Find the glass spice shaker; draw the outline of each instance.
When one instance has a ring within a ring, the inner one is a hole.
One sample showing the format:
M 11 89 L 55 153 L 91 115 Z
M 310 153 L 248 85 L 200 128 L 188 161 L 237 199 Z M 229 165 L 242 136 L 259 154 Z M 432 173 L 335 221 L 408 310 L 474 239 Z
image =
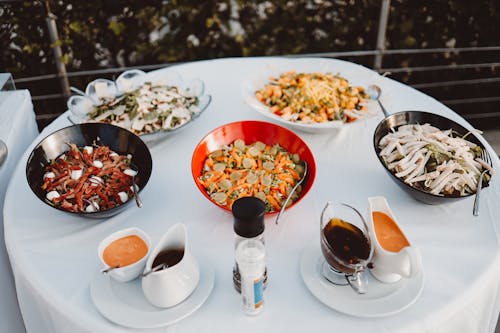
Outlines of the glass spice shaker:
M 265 203 L 261 200 L 255 197 L 242 197 L 233 202 L 232 209 L 234 220 L 233 228 L 236 235 L 234 247 L 235 252 L 240 242 L 249 239 L 253 239 L 259 241 L 264 245 L 264 217 L 266 209 Z M 236 260 L 233 270 L 233 281 L 234 287 L 238 293 L 241 293 L 241 276 L 237 261 Z M 265 267 L 264 274 L 263 287 L 267 288 L 267 270 Z
M 262 311 L 264 304 L 264 282 L 265 260 L 265 248 L 263 243 L 254 238 L 241 241 L 238 245 L 235 254 L 241 278 L 241 291 L 243 312 L 248 315 L 257 315 Z

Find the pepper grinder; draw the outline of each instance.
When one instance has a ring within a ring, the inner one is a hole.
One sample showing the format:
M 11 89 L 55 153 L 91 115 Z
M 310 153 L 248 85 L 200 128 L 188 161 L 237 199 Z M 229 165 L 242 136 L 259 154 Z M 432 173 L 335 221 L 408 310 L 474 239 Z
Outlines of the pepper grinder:
M 235 241 L 234 248 L 236 252 L 238 246 L 242 241 L 250 239 L 258 241 L 264 245 L 264 217 L 266 209 L 265 203 L 261 200 L 255 197 L 242 197 L 233 202 L 232 208 L 232 212 L 234 220 L 233 226 L 235 234 Z M 238 293 L 241 293 L 241 276 L 237 261 L 235 263 L 233 270 L 233 281 L 234 287 Z M 267 286 L 267 270 L 265 267 L 263 284 L 265 289 Z

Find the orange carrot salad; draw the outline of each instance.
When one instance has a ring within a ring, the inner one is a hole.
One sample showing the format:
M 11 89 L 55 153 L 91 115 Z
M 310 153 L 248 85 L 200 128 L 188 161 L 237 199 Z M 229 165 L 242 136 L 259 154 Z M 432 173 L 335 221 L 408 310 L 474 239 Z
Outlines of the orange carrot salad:
M 240 197 L 251 196 L 257 197 L 265 202 L 267 212 L 279 211 L 291 190 L 304 172 L 298 154 L 291 154 L 278 144 L 270 146 L 258 141 L 248 145 L 240 138 L 229 145 L 225 145 L 220 149 L 210 153 L 205 161 L 202 175 L 198 179 L 212 199 L 218 204 L 230 209 L 234 201 Z M 296 201 L 301 190 L 300 185 L 287 203 L 289 205 Z

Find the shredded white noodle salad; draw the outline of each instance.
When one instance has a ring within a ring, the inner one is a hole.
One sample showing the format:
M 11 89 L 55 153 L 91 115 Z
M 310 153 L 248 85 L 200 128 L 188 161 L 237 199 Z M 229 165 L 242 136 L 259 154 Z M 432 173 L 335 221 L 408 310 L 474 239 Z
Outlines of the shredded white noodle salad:
M 486 169 L 490 171 L 490 176 L 487 172 L 482 181 L 488 182 L 493 171 L 490 165 L 480 158 L 482 149 L 477 145 L 461 137 L 454 136 L 451 130 L 441 130 L 428 124 L 412 124 L 402 126 L 382 138 L 379 143 L 380 152 L 379 154 L 390 171 L 410 185 L 435 195 L 450 196 L 463 196 L 476 192 L 479 177 L 482 171 Z

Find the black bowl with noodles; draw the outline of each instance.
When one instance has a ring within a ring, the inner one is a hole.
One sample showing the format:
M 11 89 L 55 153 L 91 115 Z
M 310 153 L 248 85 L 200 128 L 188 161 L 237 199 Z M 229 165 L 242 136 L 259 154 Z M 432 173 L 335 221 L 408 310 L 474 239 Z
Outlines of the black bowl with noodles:
M 373 140 L 374 149 L 380 162 L 391 178 L 398 186 L 417 200 L 432 205 L 452 202 L 463 199 L 475 194 L 474 192 L 463 195 L 458 194 L 442 195 L 437 195 L 406 183 L 404 180 L 396 176 L 387 166 L 380 154 L 381 150 L 379 143 L 384 136 L 403 125 L 412 124 L 418 124 L 422 125 L 427 123 L 443 131 L 451 129 L 455 137 L 465 137 L 466 140 L 479 146 L 483 150 L 487 151 L 476 135 L 461 125 L 445 117 L 435 114 L 422 111 L 402 111 L 388 116 L 379 123 L 374 133 Z M 483 187 L 488 186 L 488 181 L 483 181 Z
M 145 143 L 136 135 L 123 128 L 108 124 L 100 123 L 84 123 L 63 128 L 47 136 L 35 146 L 28 159 L 26 167 L 26 175 L 29 186 L 37 197 L 46 204 L 55 209 L 84 217 L 95 218 L 106 218 L 121 212 L 131 205 L 135 205 L 134 199 L 132 198 L 111 208 L 99 210 L 93 212 L 69 211 L 53 204 L 46 197 L 47 192 L 42 187 L 46 166 L 53 160 L 70 150 L 70 142 L 80 148 L 87 146 L 107 146 L 119 155 L 131 155 L 131 165 L 137 172 L 135 180 L 140 192 L 148 183 L 152 170 L 152 160 L 150 152 Z

